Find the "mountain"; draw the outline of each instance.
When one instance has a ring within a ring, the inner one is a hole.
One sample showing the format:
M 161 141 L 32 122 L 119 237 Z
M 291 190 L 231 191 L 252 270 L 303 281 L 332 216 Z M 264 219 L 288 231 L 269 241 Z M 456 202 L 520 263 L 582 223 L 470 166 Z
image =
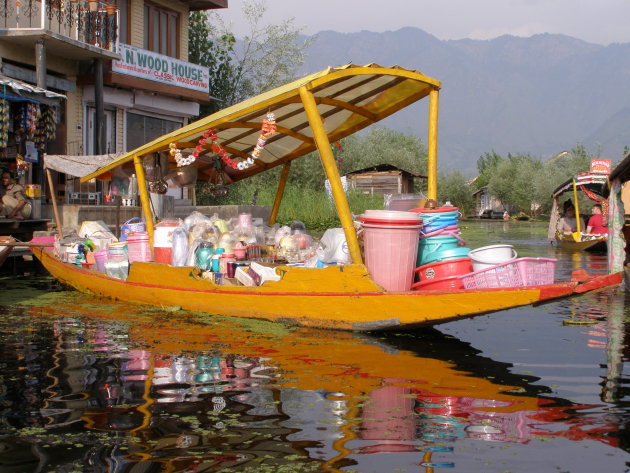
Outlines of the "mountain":
M 441 40 L 417 28 L 407 27 L 399 30 L 380 33 L 365 31 L 356 33 L 320 32 L 307 53 L 306 63 L 299 72 L 304 74 L 347 63 L 364 64 L 374 62 L 386 66 L 397 65 L 416 70 L 441 81 L 438 152 L 442 171 L 457 168 L 468 174 L 475 173 L 478 156 L 493 150 L 502 155 L 509 153 L 524 153 L 544 159 L 583 143 L 592 154 L 601 153 L 601 157 L 617 161 L 622 157 L 624 146 L 630 145 L 630 43 L 601 46 L 563 35 L 541 34 L 526 38 L 502 36 L 492 40 Z M 405 109 L 382 122 L 386 126 L 408 134 L 418 135 L 426 142 L 427 100 Z

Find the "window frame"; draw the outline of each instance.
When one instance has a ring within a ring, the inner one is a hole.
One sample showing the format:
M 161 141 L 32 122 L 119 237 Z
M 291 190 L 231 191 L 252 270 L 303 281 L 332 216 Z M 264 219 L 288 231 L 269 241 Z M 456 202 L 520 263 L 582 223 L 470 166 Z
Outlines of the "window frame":
M 150 2 L 144 2 L 143 12 L 144 16 L 144 49 L 171 57 L 179 58 L 180 52 L 180 13 L 178 12 Z M 152 23 L 157 19 L 158 38 Z M 171 31 L 172 18 L 175 20 L 175 32 Z M 161 34 L 164 26 L 166 30 L 165 34 Z M 157 39 L 157 49 L 153 46 Z M 162 24 L 162 18 L 166 19 L 165 24 Z M 176 51 L 171 51 L 173 44 Z M 175 37 L 173 43 L 173 34 Z

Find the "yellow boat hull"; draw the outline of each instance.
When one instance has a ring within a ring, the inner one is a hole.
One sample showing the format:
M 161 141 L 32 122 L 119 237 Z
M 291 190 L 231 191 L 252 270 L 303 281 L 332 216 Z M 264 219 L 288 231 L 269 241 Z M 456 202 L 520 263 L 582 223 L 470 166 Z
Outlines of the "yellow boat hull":
M 387 292 L 371 280 L 364 265 L 333 266 L 317 269 L 290 267 L 279 268 L 284 272 L 281 282 L 268 282 L 259 287 L 217 285 L 199 277 L 191 267 L 177 267 L 156 263 L 132 263 L 127 281 L 117 280 L 99 272 L 85 269 L 59 261 L 48 251 L 41 248 L 32 248 L 33 253 L 57 280 L 82 292 L 112 299 L 156 306 L 170 307 L 175 306 L 185 310 L 221 315 L 263 319 L 313 327 L 361 331 L 385 329 L 402 329 L 442 323 L 452 320 L 567 296 L 581 291 L 580 287 L 590 283 L 589 290 L 621 283 L 621 274 L 611 275 L 584 283 L 571 282 L 540 286 L 499 289 Z

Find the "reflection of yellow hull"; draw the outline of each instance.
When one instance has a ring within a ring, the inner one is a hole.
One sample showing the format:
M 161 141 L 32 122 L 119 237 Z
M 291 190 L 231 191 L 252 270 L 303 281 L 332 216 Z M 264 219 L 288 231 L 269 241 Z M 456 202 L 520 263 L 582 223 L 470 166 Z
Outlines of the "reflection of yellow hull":
M 541 286 L 498 289 L 391 292 L 386 292 L 372 281 L 364 265 L 333 266 L 321 269 L 287 268 L 282 280 L 278 282 L 268 282 L 261 287 L 219 286 L 194 276 L 193 268 L 151 263 L 133 263 L 127 282 L 109 278 L 104 274 L 57 261 L 51 253 L 40 248 L 32 248 L 33 253 L 56 279 L 82 292 L 114 299 L 157 306 L 176 306 L 186 310 L 222 315 L 264 319 L 306 326 L 360 331 L 436 324 L 459 318 L 520 306 L 582 292 L 577 282 L 571 282 Z M 590 280 L 589 290 L 622 282 L 620 274 Z

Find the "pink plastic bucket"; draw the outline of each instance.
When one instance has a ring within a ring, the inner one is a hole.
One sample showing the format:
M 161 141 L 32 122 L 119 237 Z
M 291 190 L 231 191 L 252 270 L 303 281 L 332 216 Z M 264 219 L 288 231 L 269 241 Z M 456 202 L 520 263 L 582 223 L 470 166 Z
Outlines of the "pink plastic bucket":
M 128 258 L 130 263 L 137 261 L 145 262 L 152 261 L 151 252 L 148 234 L 147 232 L 138 232 L 136 233 L 129 233 L 127 236 Z
M 364 223 L 364 241 L 366 265 L 371 276 L 374 281 L 388 291 L 409 291 L 412 283 L 418 244 L 418 234 L 420 223 L 415 225 L 405 224 L 400 225 L 392 224 L 382 224 Z
M 94 252 L 94 256 L 97 270 L 100 272 L 105 272 L 105 263 L 107 262 L 108 258 L 108 252 L 105 248 L 104 250 L 98 250 Z

